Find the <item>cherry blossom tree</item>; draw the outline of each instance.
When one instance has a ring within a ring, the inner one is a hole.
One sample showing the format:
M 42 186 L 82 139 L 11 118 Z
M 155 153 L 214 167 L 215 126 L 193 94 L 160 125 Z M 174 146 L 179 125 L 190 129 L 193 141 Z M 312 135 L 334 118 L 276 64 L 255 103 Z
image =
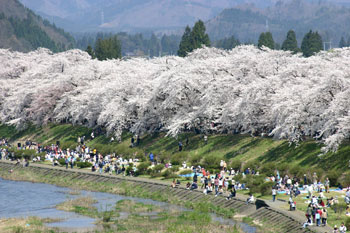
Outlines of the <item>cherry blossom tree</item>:
M 344 48 L 320 53 L 309 58 L 286 51 L 271 50 L 267 48 L 258 49 L 253 46 L 240 46 L 228 51 L 212 48 L 197 49 L 184 58 L 172 56 L 150 59 L 137 58 L 126 60 L 114 60 L 100 61 L 93 59 L 85 52 L 78 50 L 72 50 L 56 54 L 42 48 L 27 54 L 0 49 L 0 122 L 15 125 L 22 130 L 29 123 L 40 125 L 50 122 L 66 122 L 93 127 L 104 127 L 108 133 L 119 137 L 124 130 L 139 134 L 163 131 L 174 137 L 183 131 L 194 130 L 204 133 L 245 133 L 253 135 L 268 135 L 278 139 L 287 139 L 293 142 L 298 142 L 306 137 L 311 137 L 325 144 L 324 151 L 337 150 L 340 144 L 350 136 L 350 48 Z

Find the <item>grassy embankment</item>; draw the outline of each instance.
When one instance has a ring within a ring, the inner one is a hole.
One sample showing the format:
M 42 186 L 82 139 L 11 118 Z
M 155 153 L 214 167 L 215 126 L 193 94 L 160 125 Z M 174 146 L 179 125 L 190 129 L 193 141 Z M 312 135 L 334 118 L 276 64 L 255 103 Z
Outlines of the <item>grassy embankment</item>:
M 88 146 L 96 149 L 103 154 L 116 152 L 125 156 L 133 156 L 144 158 L 145 153 L 153 152 L 158 160 L 167 162 L 170 161 L 174 164 L 181 163 L 186 160 L 188 164 L 198 165 L 199 164 L 210 169 L 218 169 L 221 158 L 228 162 L 228 167 L 243 168 L 249 166 L 265 172 L 272 172 L 276 168 L 282 171 L 288 171 L 297 175 L 306 173 L 310 174 L 315 171 L 318 173 L 319 177 L 326 173 L 334 172 L 340 175 L 348 170 L 350 143 L 344 143 L 336 153 L 330 152 L 321 156 L 321 150 L 322 145 L 312 140 L 301 142 L 299 146 L 289 145 L 289 142 L 282 140 L 274 140 L 270 138 L 252 137 L 245 135 L 213 135 L 208 137 L 208 142 L 206 145 L 201 135 L 190 133 L 179 135 L 178 139 L 170 137 L 164 137 L 163 133 L 151 135 L 147 135 L 141 138 L 141 142 L 139 146 L 134 148 L 130 148 L 130 134 L 124 134 L 123 139 L 121 143 L 116 142 L 110 143 L 110 138 L 103 136 L 99 136 L 92 140 L 89 139 L 91 130 L 81 126 L 73 126 L 66 124 L 62 125 L 50 125 L 38 128 L 32 126 L 22 132 L 18 132 L 11 126 L 0 125 L 0 138 L 4 137 L 9 139 L 13 142 L 21 141 L 23 142 L 27 139 L 46 145 L 54 144 L 59 140 L 62 148 L 75 148 L 77 144 L 77 137 L 86 135 Z M 184 148 L 182 152 L 178 152 L 178 140 L 184 144 Z M 190 139 L 188 145 L 185 145 L 186 138 Z
M 136 156 L 140 158 L 144 158 L 145 153 L 153 152 L 157 157 L 157 159 L 165 162 L 170 161 L 174 164 L 181 164 L 184 160 L 189 164 L 195 165 L 199 164 L 214 171 L 218 169 L 220 160 L 223 159 L 227 161 L 230 167 L 243 169 L 247 167 L 255 168 L 264 174 L 273 174 L 276 168 L 280 171 L 281 175 L 287 174 L 301 176 L 306 173 L 310 179 L 313 172 L 317 172 L 318 178 L 330 177 L 332 187 L 340 184 L 346 186 L 350 184 L 350 174 L 348 170 L 348 166 L 350 145 L 348 142 L 344 143 L 336 153 L 331 152 L 321 155 L 321 149 L 322 145 L 312 140 L 308 140 L 300 143 L 297 147 L 283 140 L 277 141 L 270 138 L 252 137 L 244 135 L 213 135 L 208 137 L 208 143 L 205 145 L 201 135 L 190 133 L 179 135 L 178 139 L 167 137 L 163 134 L 147 135 L 141 138 L 141 142 L 139 146 L 135 148 L 129 148 L 131 135 L 125 134 L 121 143 L 116 142 L 110 143 L 108 138 L 104 136 L 99 136 L 92 140 L 88 140 L 87 145 L 98 150 L 102 153 L 109 153 L 114 152 L 128 156 Z M 88 138 L 92 130 L 80 126 L 62 125 L 51 125 L 41 128 L 30 127 L 26 130 L 21 132 L 16 132 L 13 127 L 0 125 L 0 137 L 5 137 L 15 141 L 28 139 L 39 142 L 43 144 L 51 144 L 59 140 L 62 146 L 74 148 L 76 145 L 77 137 L 84 135 Z M 329 217 L 330 223 L 339 225 L 340 222 L 346 220 L 344 213 L 334 213 L 329 209 Z M 306 207 L 304 195 L 297 199 L 297 206 L 300 210 L 305 211 Z M 264 198 L 269 199 L 270 187 L 265 188 L 265 195 L 257 194 Z M 182 141 L 184 148 L 183 152 L 178 152 L 178 141 Z M 186 138 L 189 138 L 189 144 L 185 145 Z M 343 206 L 343 200 L 339 197 L 340 201 Z M 289 208 L 287 203 L 284 208 Z M 287 197 L 281 196 L 282 199 Z

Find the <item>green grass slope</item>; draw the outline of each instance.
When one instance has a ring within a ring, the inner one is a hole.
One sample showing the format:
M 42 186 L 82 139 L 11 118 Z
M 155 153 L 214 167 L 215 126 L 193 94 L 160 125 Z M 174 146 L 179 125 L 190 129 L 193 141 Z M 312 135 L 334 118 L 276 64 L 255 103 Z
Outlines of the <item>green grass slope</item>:
M 297 146 L 283 140 L 274 140 L 270 138 L 252 137 L 245 135 L 210 135 L 206 145 L 202 135 L 191 133 L 180 134 L 178 138 L 166 137 L 164 133 L 143 136 L 139 146 L 130 149 L 131 134 L 124 133 L 121 142 L 115 141 L 111 143 L 110 138 L 104 135 L 98 136 L 92 141 L 90 137 L 92 130 L 82 126 L 74 126 L 67 124 L 58 125 L 50 124 L 44 127 L 38 127 L 30 126 L 26 130 L 18 132 L 14 127 L 5 125 L 0 125 L 0 138 L 7 138 L 14 143 L 19 141 L 23 142 L 28 139 L 46 145 L 50 145 L 60 141 L 62 148 L 75 148 L 77 144 L 77 137 L 86 135 L 86 143 L 89 147 L 94 148 L 103 154 L 110 153 L 122 154 L 125 156 L 135 156 L 141 158 L 145 158 L 145 154 L 154 153 L 157 159 L 163 162 L 171 161 L 174 164 L 182 164 L 183 160 L 190 164 L 195 165 L 199 164 L 210 169 L 218 169 L 221 158 L 228 162 L 228 167 L 239 168 L 252 167 L 260 170 L 266 173 L 271 172 L 275 169 L 284 170 L 289 170 L 298 175 L 309 172 L 316 171 L 321 174 L 334 170 L 338 173 L 347 171 L 349 168 L 349 159 L 350 143 L 344 143 L 336 153 L 330 152 L 326 154 L 321 154 L 321 149 L 322 145 L 312 140 L 303 141 Z M 178 143 L 180 140 L 183 144 L 183 151 L 178 152 Z M 185 144 L 188 137 L 188 145 Z

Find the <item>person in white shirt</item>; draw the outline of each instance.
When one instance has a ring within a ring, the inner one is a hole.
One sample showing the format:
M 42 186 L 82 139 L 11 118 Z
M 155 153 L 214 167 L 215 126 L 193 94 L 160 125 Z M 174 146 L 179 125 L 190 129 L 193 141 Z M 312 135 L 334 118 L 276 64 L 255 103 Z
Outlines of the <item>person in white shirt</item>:
M 347 232 L 347 229 L 345 225 L 344 224 L 343 222 L 339 228 L 339 233 L 343 233 Z

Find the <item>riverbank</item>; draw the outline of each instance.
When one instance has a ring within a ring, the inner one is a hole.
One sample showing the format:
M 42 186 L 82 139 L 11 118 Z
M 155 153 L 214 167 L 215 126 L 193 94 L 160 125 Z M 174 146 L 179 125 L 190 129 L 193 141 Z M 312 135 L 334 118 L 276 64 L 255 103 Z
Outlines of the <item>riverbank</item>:
M 197 209 L 193 210 L 163 202 L 154 201 L 149 199 L 131 197 L 99 192 L 92 192 L 81 190 L 79 195 L 77 192 L 70 194 L 72 189 L 41 183 L 34 183 L 22 181 L 13 181 L 0 179 L 1 184 L 0 189 L 1 205 L 0 218 L 0 232 L 19 233 L 25 232 L 46 233 L 54 233 L 58 232 L 75 233 L 96 232 L 94 233 L 128 232 L 216 232 L 255 233 L 255 228 L 233 220 L 220 217 L 209 212 Z M 246 228 L 250 230 L 240 230 L 241 225 Z
M 138 178 L 119 178 L 114 176 L 93 174 L 89 172 L 60 169 L 41 165 L 33 165 L 27 168 L 19 167 L 13 167 L 13 164 L 1 162 L 0 176 L 6 179 L 19 180 L 25 180 L 35 182 L 43 182 L 67 187 L 71 187 L 75 190 L 82 189 L 122 194 L 128 196 L 137 196 L 172 203 L 196 210 L 202 211 L 213 212 L 224 217 L 232 218 L 236 215 L 240 217 L 249 217 L 247 219 L 254 215 L 254 220 L 258 220 L 261 225 L 258 228 L 260 232 L 285 232 L 286 229 L 293 229 L 293 232 L 307 232 L 307 230 L 301 228 L 301 223 L 284 214 L 270 208 L 263 207 L 257 210 L 255 206 L 245 204 L 245 201 L 238 198 L 228 201 L 222 197 L 216 197 L 212 195 L 205 196 L 202 192 L 196 191 L 190 191 L 182 188 L 172 189 L 167 185 L 156 182 L 150 180 L 146 182 Z M 13 173 L 8 171 L 13 168 Z
M 120 142 L 116 139 L 111 143 L 111 136 L 107 137 L 102 130 L 93 139 L 89 136 L 93 130 L 82 126 L 73 126 L 69 124 L 49 124 L 42 127 L 29 126 L 26 130 L 18 131 L 12 126 L 0 125 L 0 138 L 5 138 L 9 139 L 11 143 L 24 142 L 28 140 L 45 145 L 55 144 L 59 140 L 61 148 L 74 148 L 78 145 L 77 138 L 79 137 L 86 136 L 86 146 L 96 150 L 104 155 L 110 153 L 116 153 L 125 157 L 134 157 L 143 158 L 146 154 L 153 153 L 158 161 L 166 162 L 170 162 L 174 165 L 180 165 L 185 161 L 190 165 L 200 165 L 209 169 L 214 170 L 219 169 L 220 160 L 225 160 L 230 168 L 243 170 L 248 167 L 257 169 L 261 171 L 272 172 L 276 169 L 286 172 L 297 174 L 307 174 L 311 177 L 313 172 L 316 172 L 321 178 L 327 174 L 333 174 L 343 179 L 349 173 L 348 168 L 348 152 L 350 149 L 350 143 L 344 143 L 337 152 L 329 152 L 325 154 L 321 153 L 322 144 L 314 140 L 306 139 L 297 145 L 291 144 L 287 141 L 283 140 L 274 140 L 268 137 L 252 137 L 249 135 L 234 135 L 230 134 L 214 135 L 208 135 L 206 143 L 202 134 L 188 133 L 180 134 L 177 138 L 167 137 L 162 133 L 141 136 L 139 144 L 134 147 L 130 147 L 132 134 L 124 133 Z M 183 146 L 182 151 L 179 151 L 179 141 Z

